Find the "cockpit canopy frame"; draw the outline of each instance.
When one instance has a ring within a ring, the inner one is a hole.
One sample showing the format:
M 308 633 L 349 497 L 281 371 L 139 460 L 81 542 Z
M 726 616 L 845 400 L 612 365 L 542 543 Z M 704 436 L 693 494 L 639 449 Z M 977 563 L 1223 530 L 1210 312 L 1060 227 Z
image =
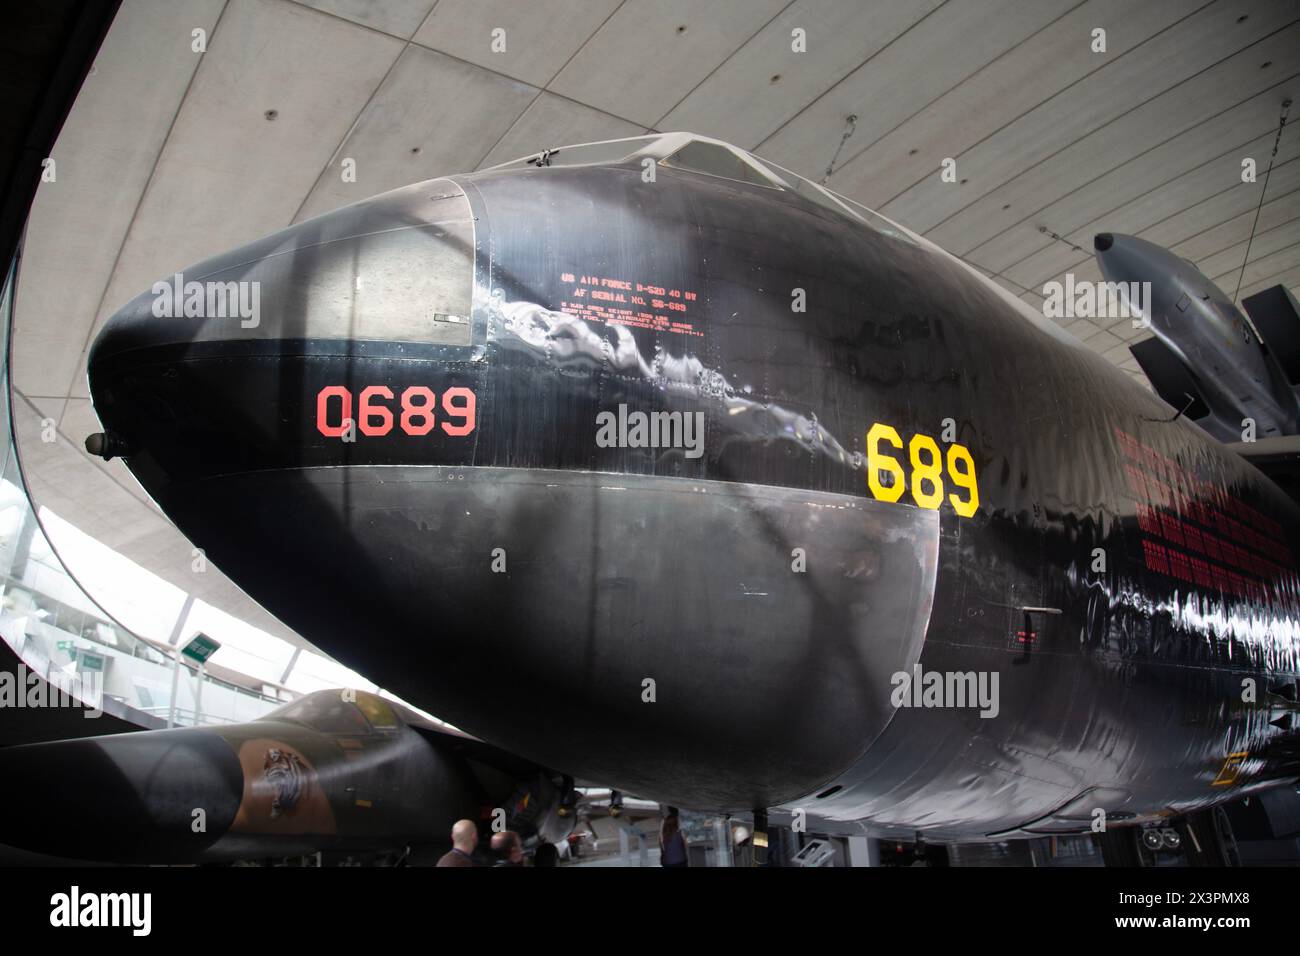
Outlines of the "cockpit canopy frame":
M 751 186 L 793 192 L 823 207 L 898 240 L 916 245 L 916 239 L 903 228 L 857 202 L 793 172 L 724 141 L 686 132 L 671 132 L 549 148 L 491 167 L 486 172 L 554 166 L 637 166 L 647 158 L 664 167 L 745 183 Z

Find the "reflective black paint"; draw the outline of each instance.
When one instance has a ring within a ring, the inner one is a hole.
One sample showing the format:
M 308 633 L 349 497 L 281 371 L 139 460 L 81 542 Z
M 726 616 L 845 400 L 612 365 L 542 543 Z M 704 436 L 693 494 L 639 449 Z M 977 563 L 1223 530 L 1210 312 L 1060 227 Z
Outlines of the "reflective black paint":
M 1297 674 L 1296 553 L 1300 513 L 1271 483 L 1096 355 L 1014 304 L 996 287 L 928 244 L 885 234 L 785 189 L 748 185 L 660 165 L 653 183 L 632 160 L 624 165 L 496 171 L 455 178 L 474 214 L 472 341 L 467 346 L 315 336 L 308 297 L 283 295 L 298 311 L 267 315 L 255 342 L 229 333 L 229 320 L 155 320 L 143 296 L 110 323 L 91 355 L 91 390 L 104 425 L 134 449 L 127 463 L 182 530 L 243 588 L 316 644 L 391 690 L 490 741 L 578 776 L 684 806 L 740 808 L 781 804 L 848 825 L 973 837 L 1029 825 L 1086 827 L 1094 806 L 1124 816 L 1193 808 L 1297 773 L 1292 762 L 1260 756 L 1279 739 L 1277 687 Z M 1249 601 L 1147 570 L 1121 436 L 1278 521 L 1289 559 L 1269 590 Z M 947 418 L 977 464 L 981 507 L 972 518 L 872 500 L 865 481 L 865 433 L 875 421 L 939 439 Z M 479 420 L 469 436 L 323 438 L 315 428 L 315 395 L 328 384 L 474 388 Z M 693 335 L 608 324 L 564 312 L 577 284 L 566 272 L 694 291 Z M 959 709 L 882 710 L 894 672 L 910 670 L 917 648 L 927 670 L 998 672 L 1002 697 L 997 718 Z M 706 453 L 596 446 L 596 414 L 618 407 L 704 413 Z M 329 227 L 329 215 L 267 240 L 282 267 L 237 250 L 192 272 L 294 283 L 315 275 L 317 251 L 301 237 Z M 369 200 L 418 253 L 444 180 Z M 1231 754 L 1242 753 L 1234 782 L 1215 784 Z M 1258 705 L 1241 703 L 1242 679 L 1259 682 Z M 805 550 L 808 573 L 792 571 L 793 549 Z M 505 549 L 507 571 L 492 572 L 493 549 Z M 642 701 L 644 678 L 656 680 L 656 702 Z M 807 312 L 791 310 L 796 288 L 806 296 Z

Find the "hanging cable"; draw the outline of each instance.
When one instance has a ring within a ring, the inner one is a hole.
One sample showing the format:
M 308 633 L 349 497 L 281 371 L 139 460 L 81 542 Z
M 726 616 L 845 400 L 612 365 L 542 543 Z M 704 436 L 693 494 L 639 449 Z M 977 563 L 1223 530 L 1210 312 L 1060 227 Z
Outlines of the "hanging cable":
M 1280 120 L 1273 148 L 1248 241 L 1233 299 L 1234 304 L 1238 304 L 1238 297 L 1244 277 L 1244 273 L 1249 260 L 1250 249 L 1258 224 L 1270 175 L 1279 147 L 1282 134 L 1285 126 L 1292 101 L 1286 98 L 1282 104 Z
M 820 185 L 824 186 L 834 170 L 835 164 L 847 141 L 854 134 L 856 127 L 856 123 L 858 118 L 856 114 L 851 114 L 846 119 L 846 128 L 840 143 L 827 168 L 824 175 L 820 181 Z
M 1044 226 L 1039 226 L 1038 231 L 1049 236 L 1055 240 L 1059 241 L 1069 246 L 1073 249 L 1082 253 L 1086 253 L 1086 250 L 1060 235 Z

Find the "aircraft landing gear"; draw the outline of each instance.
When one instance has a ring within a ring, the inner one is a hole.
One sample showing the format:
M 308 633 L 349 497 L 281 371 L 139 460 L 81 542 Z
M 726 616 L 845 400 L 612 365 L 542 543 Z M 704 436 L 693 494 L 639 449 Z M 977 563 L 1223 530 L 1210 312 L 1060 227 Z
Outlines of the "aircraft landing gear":
M 1141 836 L 1143 847 L 1150 852 L 1155 853 L 1166 850 L 1175 851 L 1181 847 L 1181 836 L 1174 827 L 1151 827 L 1142 829 Z
M 1235 837 L 1225 807 L 1215 807 L 1211 809 L 1190 814 L 1180 822 L 1180 831 L 1184 837 L 1185 855 L 1189 866 L 1233 867 L 1241 864 Z
M 1095 836 L 1106 866 L 1151 866 L 1173 863 L 1191 866 L 1240 866 L 1240 861 L 1228 817 L 1223 808 L 1216 807 L 1177 818 L 1162 826 L 1130 827 L 1115 827 Z

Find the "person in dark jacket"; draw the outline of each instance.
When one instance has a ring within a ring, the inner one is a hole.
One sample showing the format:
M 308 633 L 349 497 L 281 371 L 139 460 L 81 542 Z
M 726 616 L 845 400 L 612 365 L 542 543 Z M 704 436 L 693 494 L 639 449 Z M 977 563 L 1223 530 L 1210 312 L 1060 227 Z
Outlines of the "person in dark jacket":
M 456 822 L 452 829 L 452 838 L 453 848 L 439 859 L 436 866 L 441 867 L 471 867 L 475 865 L 472 856 L 478 841 L 478 832 L 476 824 L 472 821 L 467 819 L 463 819 Z
M 494 867 L 516 867 L 523 866 L 523 853 L 522 844 L 518 835 L 513 831 L 503 831 L 493 835 L 491 841 L 491 848 L 495 860 Z
M 661 826 L 660 837 L 660 857 L 661 867 L 688 867 L 687 843 L 681 827 L 677 808 L 669 807 L 668 812 Z
M 534 867 L 556 867 L 558 863 L 558 850 L 554 844 L 543 842 L 537 848 L 534 855 Z

